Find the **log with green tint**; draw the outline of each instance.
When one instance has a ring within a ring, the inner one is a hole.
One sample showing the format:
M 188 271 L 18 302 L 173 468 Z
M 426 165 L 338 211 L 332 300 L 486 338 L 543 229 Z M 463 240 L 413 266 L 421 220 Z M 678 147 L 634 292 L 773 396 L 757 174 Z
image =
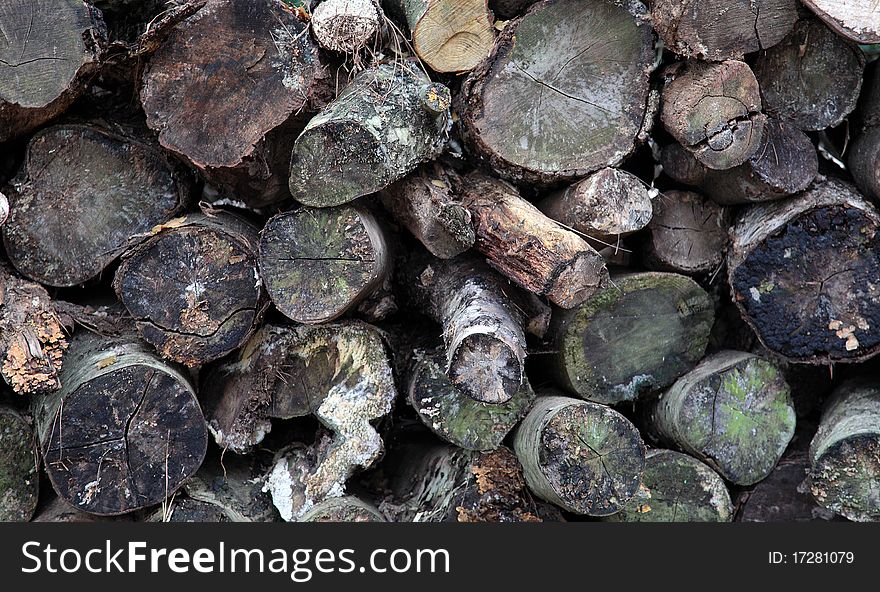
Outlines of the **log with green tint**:
M 0 522 L 25 522 L 30 520 L 37 506 L 40 476 L 39 469 L 39 455 L 35 436 L 29 420 L 22 414 L 10 406 L 3 404 L 0 408 Z
M 677 274 L 648 272 L 615 276 L 609 285 L 576 309 L 555 312 L 551 330 L 556 337 L 552 365 L 559 387 L 588 400 L 609 404 L 636 399 L 643 393 L 663 388 L 696 365 L 705 352 L 714 317 L 714 310 L 708 294 L 691 279 Z
M 645 446 L 637 429 L 621 414 L 606 406 L 567 397 L 551 395 L 540 397 L 517 429 L 514 438 L 514 449 L 524 469 L 525 478 L 532 492 L 541 498 L 564 509 L 578 514 L 594 516 L 606 516 L 621 510 L 637 492 L 645 467 Z
M 789 389 L 780 370 L 768 361 L 748 353 L 725 350 L 709 356 L 650 404 L 648 411 L 649 429 L 665 443 L 697 457 L 711 466 L 727 480 L 738 485 L 752 485 L 769 475 L 782 455 L 795 432 L 795 413 Z
M 733 507 L 729 493 L 723 479 L 707 465 L 692 457 L 672 450 L 654 449 L 647 452 L 645 471 L 639 491 L 621 511 L 607 519 L 611 521 L 634 522 L 730 522 L 733 515 Z
M 821 505 L 854 521 L 880 521 L 880 382 L 869 375 L 847 381 L 837 387 L 824 409 L 820 426 L 810 445 L 810 472 L 811 490 L 815 498 Z

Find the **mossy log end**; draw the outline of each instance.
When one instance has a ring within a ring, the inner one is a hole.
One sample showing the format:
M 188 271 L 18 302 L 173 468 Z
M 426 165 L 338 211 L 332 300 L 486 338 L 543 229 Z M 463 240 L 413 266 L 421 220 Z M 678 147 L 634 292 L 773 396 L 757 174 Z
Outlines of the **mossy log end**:
M 619 165 L 633 150 L 645 122 L 649 88 L 648 80 L 654 59 L 653 35 L 644 6 L 636 1 L 607 2 L 603 0 L 548 0 L 535 4 L 522 18 L 508 23 L 496 41 L 492 54 L 464 81 L 457 110 L 461 115 L 465 139 L 472 150 L 499 174 L 511 180 L 546 183 L 577 179 L 602 167 Z
M 10 216 L 2 228 L 4 244 L 10 261 L 22 275 L 46 285 L 60 287 L 77 285 L 98 276 L 127 246 L 132 238 L 145 235 L 154 227 L 169 220 L 191 200 L 191 178 L 159 148 L 121 133 L 113 132 L 91 125 L 59 125 L 42 130 L 30 140 L 22 170 L 5 191 L 10 203 Z
M 635 522 L 730 522 L 733 516 L 733 507 L 729 492 L 722 478 L 707 465 L 692 457 L 672 450 L 654 449 L 647 452 L 645 470 L 639 491 L 619 512 L 609 517 L 608 521 Z
M 875 44 L 880 43 L 880 12 L 874 0 L 801 0 L 805 6 L 811 10 L 829 26 L 839 34 L 859 43 L 866 44 Z
M 407 62 L 398 64 L 382 64 L 359 73 L 324 110 L 312 118 L 296 140 L 291 154 L 289 188 L 294 199 L 307 206 L 324 207 L 339 205 L 378 191 L 411 172 L 421 164 L 435 158 L 446 145 L 448 137 L 450 93 L 447 87 L 430 81 L 414 64 Z
M 541 498 L 571 512 L 593 516 L 605 516 L 617 512 L 637 493 L 645 467 L 645 446 L 637 429 L 622 415 L 606 406 L 571 398 L 546 394 L 540 396 L 514 434 L 514 448 L 524 470 L 524 475 L 531 491 Z
M 744 212 L 732 230 L 732 243 L 728 255 L 728 273 L 734 301 L 765 347 L 792 361 L 826 364 L 830 362 L 864 360 L 880 351 L 880 288 L 875 284 L 880 271 L 879 213 L 849 185 L 838 180 L 819 180 L 808 190 L 789 200 L 757 204 Z
M 819 428 L 810 446 L 810 486 L 812 494 L 821 505 L 854 521 L 880 521 L 880 413 L 880 384 L 875 378 L 863 377 L 845 382 L 838 387 L 824 408 Z
M 266 304 L 257 264 L 258 231 L 253 225 L 232 214 L 214 212 L 209 215 L 200 213 L 187 215 L 155 229 L 152 237 L 126 253 L 116 273 L 113 285 L 118 296 L 136 321 L 139 334 L 165 357 L 188 366 L 196 366 L 219 358 L 240 346 L 256 328 Z M 166 272 L 171 261 L 176 263 L 173 276 Z
M 714 318 L 714 309 L 709 295 L 691 279 L 677 274 L 653 272 L 615 276 L 611 285 L 596 294 L 578 308 L 570 311 L 556 311 L 550 328 L 556 344 L 552 365 L 558 386 L 587 400 L 608 404 L 634 400 L 644 393 L 666 387 L 697 364 L 705 352 Z
M 81 332 L 73 338 L 60 376 L 62 388 L 55 392 L 32 399 L 32 408 L 46 471 L 57 493 L 75 508 L 98 515 L 117 515 L 158 504 L 173 494 L 201 465 L 206 452 L 208 432 L 193 387 L 181 370 L 163 361 L 133 339 L 119 338 L 109 339 Z
M 30 520 L 37 506 L 40 476 L 39 469 L 39 454 L 35 436 L 29 420 L 11 407 L 0 404 L 0 522 L 25 522 Z
M 545 215 L 536 207 L 521 197 L 512 185 L 479 173 L 472 173 L 462 180 L 460 190 L 461 201 L 472 214 L 476 234 L 475 249 L 486 257 L 491 266 L 530 292 L 548 297 L 551 302 L 563 308 L 573 308 L 588 298 L 607 283 L 608 275 L 604 260 L 583 238 Z
M 259 248 L 259 270 L 269 296 L 279 311 L 294 321 L 305 323 L 319 323 L 332 321 L 354 307 L 382 284 L 391 269 L 391 257 L 384 230 L 373 214 L 362 205 L 346 205 L 332 208 L 302 208 L 277 215 L 268 221 L 261 233 Z
M 4 43 L 0 47 L 0 143 L 28 133 L 63 113 L 85 89 L 88 78 L 97 72 L 106 42 L 106 28 L 100 11 L 83 0 L 55 0 L 51 2 L 39 2 L 31 0 L 1 0 L 0 5 L 0 20 L 3 24 Z
M 709 356 L 649 405 L 648 413 L 649 428 L 663 442 L 695 456 L 710 465 L 727 480 L 738 485 L 752 485 L 769 475 L 782 455 L 794 433 L 796 419 L 789 388 L 781 372 L 772 363 L 751 354 L 726 350 Z

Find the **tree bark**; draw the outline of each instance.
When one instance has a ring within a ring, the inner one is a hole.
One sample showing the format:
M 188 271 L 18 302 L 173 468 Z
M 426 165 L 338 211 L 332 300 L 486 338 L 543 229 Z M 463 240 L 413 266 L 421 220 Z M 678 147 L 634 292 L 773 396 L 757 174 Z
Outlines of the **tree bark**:
M 164 357 L 189 366 L 196 366 L 219 358 L 242 345 L 257 326 L 267 303 L 258 270 L 257 259 L 258 230 L 252 224 L 233 214 L 207 210 L 208 213 L 189 214 L 153 230 L 153 236 L 125 254 L 113 282 L 116 293 L 136 321 L 140 335 Z M 177 261 L 173 277 L 167 273 L 168 261 Z
M 645 262 L 649 268 L 665 270 L 687 274 L 699 274 L 710 273 L 720 268 L 726 253 L 731 215 L 728 208 L 693 192 L 672 190 L 664 193 L 655 199 L 654 214 L 648 226 L 645 248 Z
M 859 379 L 850 380 L 838 386 L 824 410 L 819 428 L 810 445 L 810 473 L 811 491 L 816 500 L 823 506 L 854 521 L 880 521 L 880 496 L 877 485 L 880 480 L 880 389 L 875 378 L 866 376 Z
M 608 272 L 600 255 L 582 238 L 549 218 L 529 202 L 523 199 L 512 185 L 478 173 L 474 173 L 464 178 L 460 189 L 462 202 L 470 211 L 474 221 L 476 236 L 475 248 L 486 257 L 491 266 L 527 290 L 540 295 L 546 295 L 556 306 L 573 309 L 605 285 Z
M 723 479 L 707 465 L 688 455 L 666 449 L 654 449 L 647 452 L 645 470 L 639 491 L 619 512 L 608 517 L 607 521 L 632 522 L 730 522 L 733 516 L 733 508 L 730 496 Z
M 861 121 L 850 150 L 848 162 L 851 173 L 857 185 L 864 195 L 876 201 L 880 200 L 880 68 L 875 63 L 872 72 L 867 78 L 869 82 L 863 95 L 861 111 Z
M 489 58 L 476 68 L 463 84 L 457 110 L 462 120 L 462 131 L 469 147 L 497 173 L 513 181 L 549 183 L 580 178 L 600 168 L 619 165 L 635 148 L 637 137 L 645 124 L 649 88 L 648 79 L 654 60 L 653 36 L 643 4 L 635 1 L 607 2 L 600 0 L 549 0 L 536 4 L 520 19 L 510 22 L 502 31 Z
M 645 227 L 652 217 L 652 203 L 646 186 L 637 176 L 619 169 L 604 168 L 562 190 L 553 193 L 537 204 L 541 211 L 549 217 L 585 236 L 590 244 L 598 249 L 610 245 L 616 245 L 620 237 L 629 235 Z
M 25 522 L 30 520 L 37 506 L 40 476 L 39 469 L 39 454 L 33 430 L 29 420 L 10 406 L 0 403 L 0 522 Z
M 762 106 L 760 90 L 755 76 L 747 64 L 740 61 L 729 60 L 719 63 L 698 62 L 679 62 L 668 67 L 664 73 L 665 83 L 662 93 L 661 120 L 666 130 L 701 163 L 710 169 L 723 170 L 741 165 L 756 153 L 761 141 L 766 117 L 761 111 Z
M 319 58 L 317 46 L 306 32 L 307 24 L 285 10 L 277 0 L 254 0 L 244 3 L 234 0 L 211 0 L 202 9 L 175 29 L 151 59 L 144 75 L 141 99 L 149 127 L 158 132 L 161 145 L 188 160 L 226 197 L 245 201 L 254 208 L 281 201 L 288 196 L 286 177 L 291 143 L 289 137 L 302 127 L 296 116 L 303 110 L 311 110 L 319 103 L 330 78 Z
M 21 274 L 43 284 L 59 287 L 75 286 L 96 277 L 124 250 L 130 241 L 149 232 L 153 227 L 168 221 L 190 201 L 191 177 L 156 147 L 127 135 L 89 125 L 61 125 L 42 130 L 31 139 L 24 162 L 18 176 L 5 191 L 10 202 L 10 215 L 2 230 L 7 254 L 11 262 Z
M 543 499 L 573 513 L 594 516 L 605 516 L 619 511 L 638 491 L 645 464 L 645 446 L 636 428 L 621 414 L 603 405 L 560 396 L 541 396 L 515 432 L 514 447 L 516 454 L 523 466 L 525 479 L 531 491 Z
M 392 266 L 388 242 L 381 226 L 373 214 L 361 205 L 346 205 L 333 208 L 302 208 L 280 214 L 269 220 L 261 233 L 259 252 L 260 273 L 272 302 L 286 316 L 300 323 L 319 323 L 332 321 L 351 309 L 383 283 Z
M 316 505 L 300 518 L 299 522 L 387 522 L 385 518 L 376 507 L 354 496 L 345 496 L 326 500 Z
M 769 362 L 751 354 L 726 350 L 709 356 L 650 404 L 648 410 L 648 427 L 660 440 L 698 458 L 712 467 L 727 480 L 738 485 L 751 485 L 767 477 L 776 465 L 794 434 L 795 414 L 789 388 L 779 370 Z
M 461 73 L 470 71 L 489 55 L 494 43 L 494 29 L 487 0 L 383 0 L 389 14 L 403 22 L 410 33 L 414 51 L 433 71 L 441 73 Z
M 880 43 L 880 13 L 877 9 L 877 5 L 871 0 L 802 0 L 803 4 L 811 10 L 837 33 L 861 44 L 875 44 Z
M 815 19 L 805 19 L 799 21 L 782 42 L 770 49 L 760 53 L 755 63 L 755 74 L 760 85 L 764 106 L 768 114 L 791 123 L 802 130 L 817 131 L 838 125 L 855 108 L 862 82 L 866 58 L 857 45 L 838 36 L 821 22 Z
M 117 515 L 158 504 L 173 494 L 201 465 L 207 446 L 207 430 L 193 387 L 180 370 L 164 362 L 133 339 L 102 337 L 79 333 L 72 341 L 60 378 L 62 389 L 31 400 L 36 428 L 41 445 L 45 469 L 57 493 L 77 509 L 100 515 Z
M 798 3 L 794 0 L 670 0 L 652 0 L 650 4 L 652 21 L 655 29 L 668 49 L 683 57 L 714 61 L 721 61 L 729 59 L 742 59 L 745 54 L 768 48 L 780 42 L 795 24 L 798 14 Z
M 636 273 L 613 277 L 613 284 L 597 293 L 577 309 L 554 314 L 551 331 L 555 345 L 550 364 L 558 385 L 565 390 L 588 400 L 608 404 L 634 400 L 644 393 L 666 387 L 695 366 L 705 352 L 714 318 L 714 309 L 709 295 L 689 277 L 669 273 Z
M 728 275 L 734 301 L 765 347 L 792 361 L 825 364 L 836 361 L 860 361 L 880 352 L 880 293 L 873 287 L 880 270 L 877 254 L 880 214 L 848 184 L 834 180 L 819 180 L 809 190 L 790 200 L 756 205 L 743 213 L 731 232 L 732 244 L 728 256 Z
M 325 207 L 339 205 L 382 189 L 438 155 L 446 145 L 449 122 L 449 90 L 441 84 L 433 83 L 412 63 L 380 64 L 362 72 L 349 83 L 332 103 L 311 120 L 296 140 L 291 154 L 289 187 L 294 199 L 307 206 Z
M 699 162 L 694 155 L 677 143 L 670 144 L 662 150 L 661 159 L 663 170 L 675 181 L 700 188 L 703 193 L 718 203 L 724 205 L 734 205 L 776 200 L 805 190 L 818 174 L 818 155 L 812 141 L 806 134 L 790 124 L 771 117 L 766 121 L 761 141 L 756 152 L 741 165 L 725 170 L 713 170 Z
M 58 0 L 52 3 L 34 2 L 30 0 L 3 0 L 0 4 L 0 22 L 4 23 L 5 44 L 0 48 L 0 143 L 27 134 L 64 112 L 84 90 L 89 77 L 97 72 L 106 41 L 106 29 L 101 12 L 82 0 Z

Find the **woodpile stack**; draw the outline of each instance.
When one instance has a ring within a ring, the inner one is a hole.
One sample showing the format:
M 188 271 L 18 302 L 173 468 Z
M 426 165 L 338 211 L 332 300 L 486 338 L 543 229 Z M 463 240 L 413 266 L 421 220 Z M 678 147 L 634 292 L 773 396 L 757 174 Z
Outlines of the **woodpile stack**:
M 875 0 L 246 0 L 184 0 L 131 3 L 124 0 L 0 0 L 0 221 L 3 240 L 0 285 L 0 519 L 54 521 L 125 519 L 152 521 L 753 521 L 831 519 L 880 522 L 880 164 L 880 15 Z

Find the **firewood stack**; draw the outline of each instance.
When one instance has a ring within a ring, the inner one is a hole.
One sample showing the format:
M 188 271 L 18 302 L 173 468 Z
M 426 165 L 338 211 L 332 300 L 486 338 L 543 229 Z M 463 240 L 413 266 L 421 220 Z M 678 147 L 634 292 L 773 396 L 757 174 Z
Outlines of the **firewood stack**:
M 0 519 L 200 521 L 659 521 L 880 520 L 880 343 L 880 13 L 874 0 L 492 0 L 0 0 L 0 214 L 5 255 L 0 267 Z

